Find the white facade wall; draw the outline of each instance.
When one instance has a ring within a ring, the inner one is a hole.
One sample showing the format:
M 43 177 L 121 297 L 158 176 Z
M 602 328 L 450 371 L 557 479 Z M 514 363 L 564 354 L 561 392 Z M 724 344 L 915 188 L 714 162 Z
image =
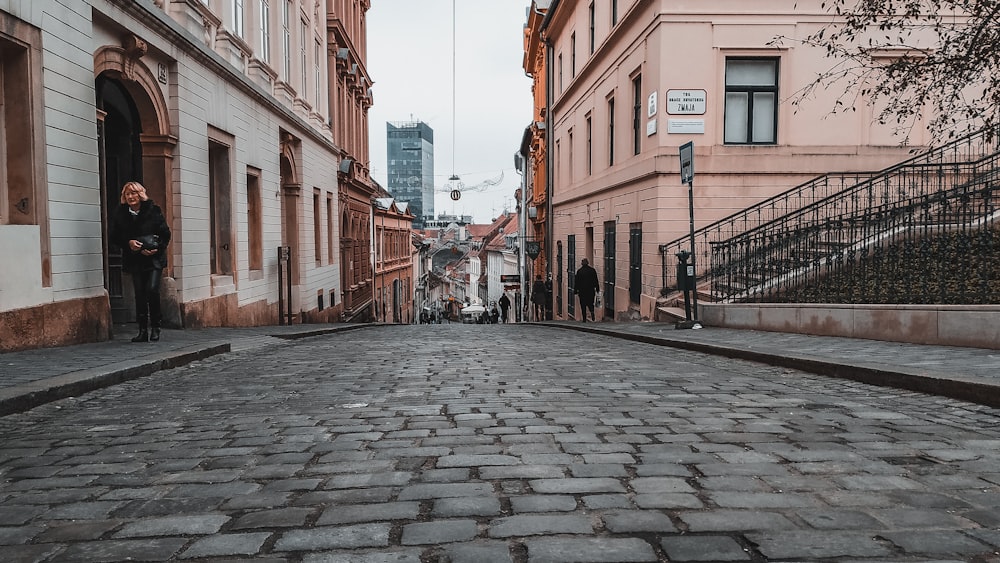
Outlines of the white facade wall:
M 40 64 L 32 75 L 34 95 L 41 98 L 41 111 L 26 139 L 43 138 L 43 163 L 35 172 L 44 187 L 43 220 L 36 225 L 0 224 L 0 315 L 57 304 L 105 297 L 104 251 L 95 80 L 95 56 L 108 46 L 119 50 L 132 34 L 148 46 L 135 65 L 150 76 L 166 106 L 167 135 L 176 140 L 168 159 L 169 201 L 157 201 L 171 220 L 170 271 L 180 308 L 211 298 L 235 295 L 237 307 L 264 302 L 263 309 L 277 302 L 277 247 L 284 243 L 280 162 L 283 131 L 297 139 L 295 180 L 302 186 L 298 206 L 298 248 L 293 249 L 297 281 L 293 296 L 294 313 L 317 309 L 317 293 L 322 291 L 328 308 L 331 296 L 341 301 L 338 176 L 340 153 L 330 131 L 326 89 L 327 59 L 320 61 L 320 94 L 317 100 L 314 60 L 316 36 L 325 42 L 326 14 L 311 3 L 296 2 L 293 33 L 299 34 L 301 18 L 309 18 L 307 88 L 293 100 L 288 88 L 268 81 L 266 73 L 251 76 L 253 52 L 240 61 L 218 41 L 233 16 L 223 13 L 220 34 L 208 33 L 202 26 L 216 23 L 209 18 L 189 17 L 193 4 L 170 2 L 161 7 L 149 0 L 0 0 L 0 11 L 13 20 L 40 30 Z M 234 248 L 233 276 L 227 281 L 211 274 L 208 139 L 220 135 L 230 140 L 231 199 Z M 249 230 L 246 198 L 248 166 L 260 173 L 264 269 L 249 270 Z M 246 46 L 256 47 L 256 3 L 247 1 Z M 315 260 L 313 190 L 320 189 L 320 258 Z M 293 86 L 299 87 L 299 56 L 295 40 Z M 21 313 L 13 322 L 30 324 L 33 313 Z M 280 39 L 281 27 L 271 24 L 272 43 Z M 280 63 L 279 50 L 272 49 L 271 62 Z M 333 197 L 333 212 L 327 212 L 327 196 Z M 275 4 L 271 9 L 274 23 L 280 17 Z M 258 310 L 252 317 L 267 321 Z M 319 53 L 326 58 L 325 43 Z
M 43 2 L 0 0 L 0 10 L 41 30 L 42 54 L 41 66 L 44 82 L 36 92 L 42 96 L 44 109 L 41 122 L 32 123 L 36 133 L 45 137 L 45 168 L 41 172 L 47 179 L 47 225 L 0 225 L 0 252 L 4 273 L 0 277 L 0 312 L 61 301 L 99 296 L 104 293 L 96 128 L 94 96 L 93 57 L 89 50 L 90 8 L 85 2 L 70 0 Z M 43 284 L 41 256 L 42 239 L 48 232 L 51 254 L 51 284 Z M 28 142 L 26 138 L 7 141 Z

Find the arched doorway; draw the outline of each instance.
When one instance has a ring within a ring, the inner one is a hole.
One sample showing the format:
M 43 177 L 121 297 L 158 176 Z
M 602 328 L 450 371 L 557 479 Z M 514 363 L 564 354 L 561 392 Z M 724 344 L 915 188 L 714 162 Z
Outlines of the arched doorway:
M 97 107 L 103 117 L 99 131 L 100 154 L 103 176 L 102 204 L 104 208 L 104 216 L 108 217 L 114 208 L 119 205 L 119 187 L 130 181 L 142 182 L 142 148 L 140 139 L 141 123 L 136 106 L 130 95 L 120 82 L 102 74 L 96 81 Z M 113 323 L 133 322 L 135 318 L 131 297 L 125 294 L 132 286 L 123 282 L 122 251 L 116 245 L 108 243 L 106 258 L 106 287 L 108 291 Z
M 107 241 L 109 211 L 119 204 L 119 194 L 123 183 L 133 180 L 142 182 L 150 196 L 163 210 L 169 226 L 174 227 L 172 203 L 172 159 L 177 140 L 170 132 L 170 123 L 166 102 L 157 79 L 141 60 L 148 50 L 145 42 L 134 35 L 125 38 L 121 46 L 103 46 L 94 54 L 95 84 L 104 240 Z M 118 323 L 134 320 L 133 304 L 130 296 L 131 284 L 123 284 L 119 250 L 111 248 L 105 242 L 105 286 L 109 293 L 112 321 Z M 171 294 L 163 302 L 164 326 L 180 326 L 182 322 L 176 296 Z M 169 255 L 164 286 L 172 285 L 172 261 Z M 179 233 L 174 233 L 173 240 L 180 241 Z

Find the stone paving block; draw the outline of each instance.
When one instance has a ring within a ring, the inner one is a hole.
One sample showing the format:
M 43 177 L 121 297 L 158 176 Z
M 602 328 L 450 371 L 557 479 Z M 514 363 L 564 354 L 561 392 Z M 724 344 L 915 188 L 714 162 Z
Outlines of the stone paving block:
M 25 543 L 30 541 L 45 530 L 42 526 L 34 525 L 28 526 L 6 526 L 0 527 L 0 546 L 13 545 Z
M 492 520 L 489 524 L 489 536 L 496 538 L 550 534 L 590 534 L 594 532 L 589 518 L 575 514 L 559 515 L 533 515 L 516 515 Z
M 15 526 L 24 524 L 46 512 L 47 508 L 43 506 L 33 505 L 17 505 L 5 503 L 0 506 L 0 526 Z
M 31 545 L 3 546 L 3 555 L 9 562 L 39 562 L 49 560 L 58 561 L 52 557 L 63 549 L 63 546 L 56 544 L 45 544 L 41 545 Z
M 92 563 L 100 561 L 167 561 L 172 559 L 189 540 L 183 538 L 151 538 L 139 540 L 110 540 L 78 543 L 67 546 L 65 550 L 58 554 L 58 561 L 68 563 Z
M 913 490 L 918 490 L 921 488 L 918 482 L 908 478 L 899 476 L 863 475 L 846 475 L 836 477 L 835 481 L 844 488 L 849 490 L 872 491 L 878 491 L 883 492 L 890 489 Z
M 222 534 L 198 539 L 178 557 L 182 559 L 209 557 L 227 557 L 257 554 L 267 539 L 272 535 L 268 532 L 256 532 L 252 533 Z
M 679 531 L 667 515 L 659 511 L 647 510 L 622 510 L 618 511 L 610 511 L 603 514 L 603 520 L 608 531 L 615 533 L 621 533 L 625 534 L 650 532 L 661 533 Z
M 775 512 L 740 510 L 714 510 L 710 512 L 700 512 L 688 511 L 680 512 L 678 516 L 688 526 L 688 530 L 692 532 L 740 532 L 750 530 L 795 530 L 799 527 L 779 513 Z
M 868 513 L 892 529 L 923 528 L 943 528 L 960 529 L 977 527 L 974 523 L 950 512 L 945 509 L 924 509 L 916 507 L 907 507 L 905 508 L 869 509 Z
M 575 497 L 567 495 L 524 495 L 522 496 L 511 496 L 510 501 L 514 513 L 558 512 L 566 512 L 575 510 L 578 506 Z
M 398 448 L 384 449 L 380 450 L 375 453 L 375 458 L 383 460 L 393 460 L 401 458 L 414 457 L 438 457 L 452 454 L 451 448 L 447 447 L 409 447 L 407 448 Z
M 603 563 L 659 561 L 657 556 L 651 545 L 640 539 L 634 538 L 545 538 L 527 540 L 528 563 Z
M 225 501 L 221 506 L 221 510 L 236 510 L 261 509 L 278 507 L 287 504 L 292 496 L 292 492 L 275 492 L 271 493 L 262 493 L 250 495 L 243 495 L 231 498 Z
M 448 469 L 432 469 L 424 470 L 417 475 L 418 481 L 431 483 L 435 482 L 440 483 L 446 483 L 465 482 L 469 480 L 470 468 L 450 468 Z
M 746 534 L 747 539 L 757 545 L 758 551 L 769 560 L 777 559 L 810 560 L 829 558 L 845 558 L 849 557 L 862 558 L 887 557 L 894 554 L 893 548 L 887 541 L 878 539 L 869 533 L 857 532 L 809 531 L 790 531 L 788 532 L 754 532 Z
M 808 495 L 793 493 L 771 493 L 727 491 L 713 491 L 707 495 L 716 505 L 725 508 L 745 508 L 752 509 L 818 507 L 824 505 L 820 500 Z
M 587 495 L 582 497 L 583 506 L 591 510 L 595 510 L 619 508 L 633 508 L 633 504 L 627 495 L 621 494 L 603 494 L 601 495 Z
M 240 517 L 232 524 L 231 529 L 238 530 L 245 529 L 268 528 L 297 527 L 304 526 L 308 518 L 317 511 L 311 508 L 300 508 L 288 507 L 247 513 Z
M 314 490 L 322 483 L 322 479 L 292 479 L 280 478 L 280 479 L 266 483 L 261 490 L 263 494 L 275 492 L 302 491 L 310 491 Z
M 874 530 L 882 527 L 880 522 L 865 512 L 852 510 L 841 510 L 825 508 L 810 510 L 795 510 L 795 515 L 816 529 L 853 529 Z
M 475 496 L 471 497 L 445 498 L 434 500 L 432 515 L 443 517 L 480 516 L 495 516 L 501 514 L 501 506 L 498 498 L 485 496 Z
M 478 535 L 478 527 L 475 520 L 437 520 L 433 521 L 408 524 L 403 526 L 401 544 L 406 545 L 438 545 L 448 543 L 470 541 Z
M 316 491 L 303 494 L 292 501 L 296 505 L 305 506 L 316 505 L 370 503 L 380 503 L 389 501 L 395 495 L 395 489 L 388 487 L 374 487 L 376 488 L 347 489 L 324 491 Z
M 380 487 L 402 486 L 407 484 L 412 480 L 414 476 L 412 472 L 408 472 L 396 471 L 397 472 L 374 473 L 366 473 L 350 475 L 338 475 L 330 478 L 323 486 L 324 489 L 339 489 L 369 487 L 375 486 Z
M 569 467 L 570 472 L 573 477 L 581 478 L 594 477 L 608 477 L 619 478 L 628 476 L 628 472 L 624 464 L 612 463 L 583 463 L 581 464 L 574 464 Z
M 149 518 L 124 525 L 113 537 L 118 538 L 150 537 L 176 535 L 203 535 L 216 533 L 230 520 L 229 516 L 221 514 L 206 514 L 204 515 L 192 515 Z
M 672 493 L 694 493 L 695 491 L 684 479 L 669 477 L 639 477 L 631 480 L 630 485 L 633 490 L 639 494 Z
M 514 456 L 504 455 L 450 455 L 437 458 L 436 466 L 440 468 L 465 467 L 494 466 L 506 466 L 517 465 L 521 463 L 520 459 Z
M 391 526 L 386 523 L 371 523 L 346 526 L 327 526 L 298 530 L 289 530 L 280 536 L 274 546 L 274 551 L 310 551 L 334 549 L 351 549 L 371 547 L 385 547 L 389 545 L 389 534 Z
M 73 520 L 75 521 L 50 523 L 44 531 L 36 537 L 36 541 L 48 543 L 55 542 L 65 542 L 87 540 L 96 540 L 121 525 L 123 521 L 117 520 Z
M 521 479 L 560 478 L 565 476 L 565 469 L 557 465 L 518 465 L 514 466 L 486 466 L 479 469 L 480 478 L 484 480 Z
M 780 476 L 789 475 L 789 471 L 785 466 L 775 463 L 754 463 L 740 464 L 718 463 L 699 463 L 695 466 L 704 476 L 755 476 L 776 475 Z
M 379 504 L 339 505 L 326 507 L 315 524 L 321 526 L 339 524 L 346 524 L 366 522 L 374 522 L 382 520 L 401 520 L 416 519 L 420 512 L 420 502 L 392 502 Z
M 375 552 L 341 551 L 334 551 L 305 555 L 301 562 L 306 563 L 421 563 L 422 548 L 411 548 L 409 549 L 398 549 Z M 286 563 L 284 559 L 273 563 Z
M 459 543 L 449 544 L 442 547 L 443 560 L 452 563 L 513 563 L 509 545 L 505 542 L 497 541 L 476 541 L 478 542 Z
M 545 494 L 577 494 L 600 493 L 623 493 L 627 491 L 620 481 L 610 478 L 564 478 L 562 479 L 538 479 L 529 481 L 529 485 L 534 492 Z
M 670 561 L 678 562 L 699 561 L 727 562 L 732 561 L 749 561 L 752 557 L 735 539 L 726 536 L 699 535 L 701 536 L 676 536 L 664 537 L 660 542 Z
M 586 464 L 626 464 L 630 465 L 636 463 L 636 459 L 632 454 L 620 453 L 611 453 L 607 454 L 584 454 L 581 456 Z
M 896 531 L 880 532 L 879 536 L 890 541 L 909 555 L 916 556 L 946 556 L 959 557 L 964 560 L 970 561 L 975 560 L 977 555 L 983 557 L 994 557 L 996 550 L 961 532 L 949 530 L 915 530 L 911 531 Z
M 398 500 L 416 500 L 455 497 L 465 497 L 490 495 L 494 493 L 493 486 L 488 483 L 429 483 L 411 485 L 403 488 L 398 495 Z

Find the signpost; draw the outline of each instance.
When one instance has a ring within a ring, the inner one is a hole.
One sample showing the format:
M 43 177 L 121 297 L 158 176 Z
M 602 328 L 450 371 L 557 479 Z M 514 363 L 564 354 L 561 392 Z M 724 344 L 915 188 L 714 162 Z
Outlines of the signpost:
M 693 194 L 694 165 L 693 142 L 689 142 L 679 147 L 680 167 L 681 182 L 688 185 L 690 247 L 690 261 L 686 266 L 686 273 L 687 278 L 681 286 L 684 290 L 686 299 L 689 287 L 693 295 L 693 312 L 689 314 L 686 310 L 686 322 L 676 324 L 677 328 L 701 328 L 697 322 L 698 312 L 697 313 L 696 261 Z

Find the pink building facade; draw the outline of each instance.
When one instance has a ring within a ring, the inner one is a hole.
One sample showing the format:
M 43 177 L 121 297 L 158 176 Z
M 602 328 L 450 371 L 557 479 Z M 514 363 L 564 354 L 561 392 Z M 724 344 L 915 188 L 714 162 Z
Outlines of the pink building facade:
M 684 2 L 661 0 L 550 1 L 540 33 L 547 50 L 548 80 L 546 128 L 551 208 L 552 245 L 550 253 L 555 318 L 576 318 L 572 276 L 585 257 L 596 267 L 601 284 L 600 318 L 620 320 L 653 319 L 665 276 L 659 246 L 688 235 L 690 223 L 688 186 L 681 182 L 679 146 L 694 143 L 693 220 L 697 229 L 825 173 L 880 170 L 909 157 L 912 150 L 930 144 L 920 123 L 905 134 L 873 122 L 876 111 L 862 98 L 850 95 L 856 110 L 832 114 L 835 100 L 845 92 L 831 90 L 793 106 L 793 95 L 833 64 L 823 50 L 796 43 L 831 20 L 817 1 L 759 0 L 750 10 L 743 0 Z M 791 38 L 774 45 L 776 36 Z

